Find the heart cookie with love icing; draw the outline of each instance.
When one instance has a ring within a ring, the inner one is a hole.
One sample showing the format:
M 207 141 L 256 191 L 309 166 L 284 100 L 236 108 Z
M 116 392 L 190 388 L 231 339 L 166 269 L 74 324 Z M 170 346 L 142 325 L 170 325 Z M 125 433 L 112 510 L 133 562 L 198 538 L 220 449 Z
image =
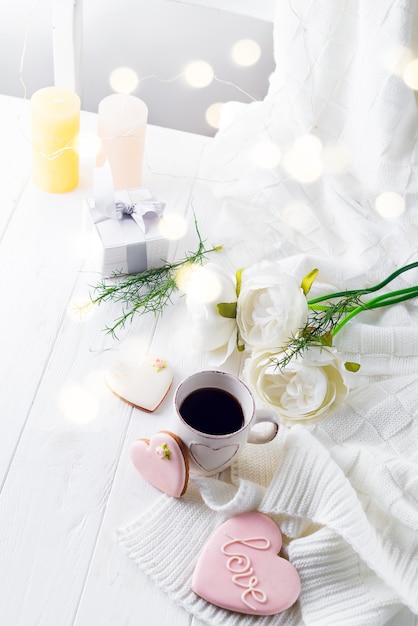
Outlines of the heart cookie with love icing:
M 146 480 L 162 492 L 175 497 L 180 497 L 186 490 L 188 482 L 189 470 L 187 452 L 181 439 L 176 435 L 168 431 L 160 431 L 150 439 L 138 439 L 131 445 L 130 454 L 133 465 L 142 476 Z
M 106 382 L 113 393 L 130 404 L 138 408 L 148 412 L 152 412 L 156 410 L 167 394 L 172 383 L 173 377 L 173 373 L 171 368 L 164 359 L 151 357 L 149 356 L 138 361 L 117 361 L 106 374 Z
M 192 578 L 192 590 L 205 600 L 221 608 L 251 615 L 274 615 L 291 607 L 298 598 L 300 591 L 300 579 L 296 569 L 290 562 L 278 555 L 282 545 L 282 538 L 280 530 L 270 518 L 259 512 L 253 511 L 238 515 L 226 521 L 211 535 L 199 556 Z

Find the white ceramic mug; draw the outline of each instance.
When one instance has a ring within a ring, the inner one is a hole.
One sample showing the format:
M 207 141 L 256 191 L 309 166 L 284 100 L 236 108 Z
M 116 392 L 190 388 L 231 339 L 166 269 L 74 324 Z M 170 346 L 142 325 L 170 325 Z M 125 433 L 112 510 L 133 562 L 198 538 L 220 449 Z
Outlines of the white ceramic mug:
M 253 397 L 248 387 L 239 378 L 229 373 L 215 370 L 199 371 L 185 379 L 177 388 L 174 398 L 175 417 L 176 421 L 175 430 L 187 448 L 191 472 L 198 475 L 209 476 L 228 468 L 237 456 L 245 443 L 267 443 L 276 436 L 279 426 L 277 415 L 271 411 L 256 409 Z M 234 407 L 219 420 L 219 415 L 211 415 L 213 389 L 216 397 L 219 391 L 227 392 L 228 400 L 238 404 L 238 411 L 241 411 L 241 421 L 228 426 L 234 430 L 227 432 L 213 432 L 214 421 L 218 423 L 218 431 L 222 429 L 222 421 L 228 422 L 231 414 L 235 414 Z M 202 402 L 196 401 L 202 410 L 195 408 L 193 414 L 185 410 L 185 400 L 190 404 L 190 398 L 196 397 L 195 391 L 203 391 L 205 395 Z M 272 427 L 260 433 L 251 429 L 254 425 L 263 422 L 270 422 Z

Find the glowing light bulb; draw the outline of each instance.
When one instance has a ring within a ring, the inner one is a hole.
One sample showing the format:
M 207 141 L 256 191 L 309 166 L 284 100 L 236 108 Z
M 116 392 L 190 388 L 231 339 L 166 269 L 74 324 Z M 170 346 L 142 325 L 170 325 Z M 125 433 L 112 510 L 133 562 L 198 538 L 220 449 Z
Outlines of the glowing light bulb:
M 251 39 L 242 39 L 235 43 L 232 49 L 232 57 L 235 63 L 241 66 L 248 67 L 256 64 L 259 60 L 261 56 L 261 49 L 259 44 L 255 40 Z
M 169 214 L 162 217 L 159 223 L 159 229 L 161 236 L 169 240 L 177 240 L 182 238 L 186 234 L 188 227 L 187 222 L 184 217 L 178 214 Z
M 402 75 L 403 79 L 407 86 L 414 90 L 418 90 L 418 59 L 413 59 L 415 60 L 409 62 L 404 68 Z
M 214 72 L 212 67 L 208 62 L 197 60 L 192 62 L 187 65 L 184 71 L 184 76 L 187 83 L 191 86 L 197 88 L 202 88 L 208 86 L 213 80 L 214 76 Z
M 278 165 L 281 159 L 281 153 L 280 149 L 277 145 L 270 141 L 265 141 L 257 144 L 252 148 L 251 153 L 251 159 L 256 166 L 265 169 L 272 169 Z
M 405 201 L 403 197 L 399 194 L 394 192 L 386 192 L 377 196 L 375 202 L 375 208 L 378 213 L 384 218 L 389 220 L 395 218 L 399 216 L 404 212 L 405 208 Z
M 109 83 L 113 90 L 117 93 L 129 94 L 135 91 L 139 83 L 139 79 L 136 71 L 131 68 L 127 67 L 118 67 L 111 72 L 109 79 Z
M 208 107 L 205 114 L 205 118 L 208 124 L 213 128 L 218 129 L 220 121 L 222 107 L 224 103 L 218 102 L 214 103 Z

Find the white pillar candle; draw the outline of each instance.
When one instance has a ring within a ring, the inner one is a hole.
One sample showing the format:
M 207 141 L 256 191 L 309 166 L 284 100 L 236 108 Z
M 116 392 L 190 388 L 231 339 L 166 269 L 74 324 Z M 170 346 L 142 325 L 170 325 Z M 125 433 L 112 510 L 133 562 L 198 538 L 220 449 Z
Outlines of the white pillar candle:
M 108 159 L 113 177 L 114 189 L 126 189 L 139 187 L 141 183 L 145 137 L 148 114 L 147 105 L 137 97 L 126 94 L 113 94 L 100 101 L 98 111 L 98 132 L 100 143 L 100 147 L 97 159 L 97 166 L 102 166 Z

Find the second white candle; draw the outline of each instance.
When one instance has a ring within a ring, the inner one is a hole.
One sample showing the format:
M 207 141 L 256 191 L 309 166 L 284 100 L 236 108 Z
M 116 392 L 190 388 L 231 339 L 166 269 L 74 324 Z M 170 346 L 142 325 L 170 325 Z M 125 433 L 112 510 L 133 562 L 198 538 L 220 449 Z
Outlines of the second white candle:
M 113 176 L 114 190 L 127 189 L 139 187 L 141 183 L 146 129 L 148 114 L 148 109 L 145 103 L 137 97 L 126 94 L 113 94 L 100 101 L 98 111 L 98 133 L 100 141 L 100 148 L 96 164 L 101 167 L 108 159 Z

